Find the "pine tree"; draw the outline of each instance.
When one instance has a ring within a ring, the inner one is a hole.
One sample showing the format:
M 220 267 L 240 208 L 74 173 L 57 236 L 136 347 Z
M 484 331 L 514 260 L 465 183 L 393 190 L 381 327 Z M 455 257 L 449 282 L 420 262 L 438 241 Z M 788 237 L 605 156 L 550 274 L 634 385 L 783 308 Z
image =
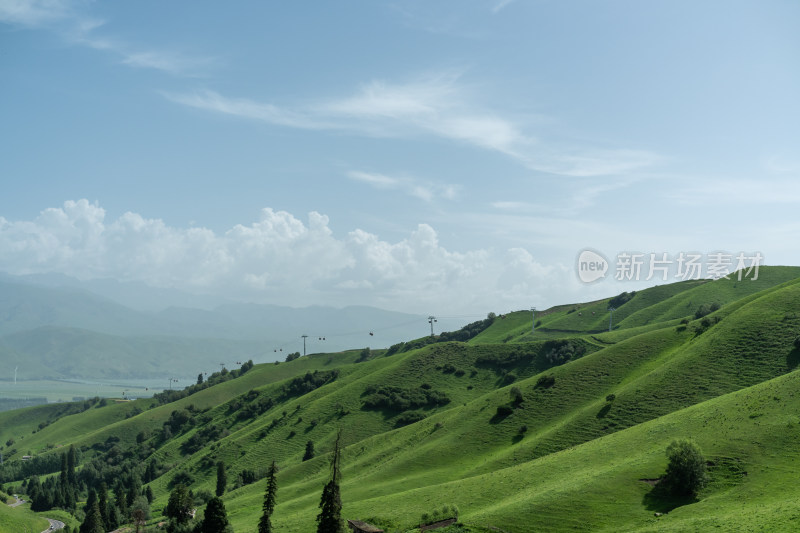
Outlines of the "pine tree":
M 76 487 L 77 483 L 77 479 L 75 470 L 77 462 L 77 454 L 74 445 L 71 445 L 68 452 L 67 457 L 67 480 L 71 487 Z
M 90 490 L 86 505 L 86 514 L 83 522 L 80 527 L 79 533 L 105 533 L 105 527 L 103 526 L 99 508 L 97 493 L 93 489 Z
M 208 501 L 205 512 L 205 516 L 200 529 L 201 533 L 225 533 L 230 531 L 230 527 L 225 508 L 221 498 L 215 497 Z
M 304 461 L 306 461 L 313 458 L 315 454 L 313 441 L 309 440 L 306 445 L 305 453 L 302 459 Z
M 258 533 L 272 533 L 271 516 L 274 510 L 276 502 L 277 484 L 276 476 L 277 470 L 276 462 L 273 460 L 268 473 L 268 479 L 263 506 L 263 513 L 259 522 L 258 529 Z
M 101 518 L 104 528 L 108 531 L 112 530 L 111 524 L 109 518 L 109 509 L 108 500 L 107 496 L 108 490 L 106 483 L 102 482 L 100 487 L 100 491 L 98 497 L 98 506 Z
M 221 497 L 224 493 L 226 488 L 227 482 L 225 467 L 224 462 L 220 461 L 217 464 L 217 472 L 216 495 L 217 497 Z
M 331 478 L 323 489 L 320 504 L 321 511 L 317 517 L 318 526 L 317 533 L 342 533 L 344 530 L 341 517 L 341 512 L 342 504 L 339 483 L 341 474 L 340 471 L 340 447 L 341 431 L 337 435 L 331 465 Z

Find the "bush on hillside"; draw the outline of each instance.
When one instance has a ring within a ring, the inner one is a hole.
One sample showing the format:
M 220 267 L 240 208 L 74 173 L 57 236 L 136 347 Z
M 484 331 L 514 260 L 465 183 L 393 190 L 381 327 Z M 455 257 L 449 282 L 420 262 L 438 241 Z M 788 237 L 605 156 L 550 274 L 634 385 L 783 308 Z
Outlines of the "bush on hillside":
M 359 356 L 356 360 L 355 363 L 360 363 L 366 361 L 370 358 L 372 353 L 370 348 L 366 347 L 360 352 Z
M 624 292 L 616 296 L 609 301 L 608 306 L 611 307 L 618 308 L 626 303 L 632 299 L 635 295 L 637 291 L 633 291 L 629 293 L 628 292 Z
M 548 388 L 552 387 L 555 383 L 555 377 L 551 375 L 541 376 L 538 380 L 535 387 L 540 388 Z
M 451 401 L 446 394 L 429 388 L 425 388 L 424 385 L 418 388 L 404 388 L 385 385 L 371 385 L 366 388 L 364 393 L 365 397 L 363 403 L 364 407 L 368 409 L 384 409 L 396 412 L 401 412 L 413 409 L 445 405 Z
M 510 405 L 506 404 L 499 405 L 496 410 L 496 414 L 495 417 L 499 419 L 509 416 L 513 413 L 513 409 Z
M 407 411 L 399 415 L 395 422 L 395 426 L 399 428 L 400 427 L 412 424 L 425 419 L 427 415 L 423 411 L 417 410 L 412 411 Z
M 333 381 L 338 377 L 339 373 L 338 369 L 327 371 L 322 371 L 316 370 L 312 373 L 308 372 L 302 377 L 296 377 L 285 386 L 283 393 L 284 399 L 304 395 L 328 383 Z
M 682 497 L 695 497 L 702 488 L 706 485 L 708 480 L 706 462 L 697 446 L 686 440 L 672 441 L 666 450 L 668 461 L 667 470 L 661 481 L 664 486 L 673 496 Z
M 519 406 L 524 400 L 522 392 L 516 385 L 510 389 L 509 393 L 511 398 L 512 403 L 516 406 Z
M 797 336 L 794 341 L 794 345 L 795 349 L 800 349 L 800 336 Z
M 699 319 L 704 317 L 709 314 L 714 312 L 720 309 L 720 304 L 715 302 L 711 304 L 704 304 L 699 307 L 696 311 L 694 317 L 695 319 Z
M 578 358 L 585 354 L 586 350 L 585 346 L 577 342 L 570 340 L 559 340 L 555 341 L 548 341 L 544 346 L 546 360 L 549 364 L 554 366 L 563 364 L 574 358 Z

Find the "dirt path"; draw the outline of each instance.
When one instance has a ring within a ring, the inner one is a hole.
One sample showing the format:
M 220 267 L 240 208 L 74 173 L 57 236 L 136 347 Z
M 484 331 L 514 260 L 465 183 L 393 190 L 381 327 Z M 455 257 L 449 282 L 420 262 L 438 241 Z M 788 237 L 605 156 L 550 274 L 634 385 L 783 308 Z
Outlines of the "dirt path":
M 16 507 L 24 503 L 25 503 L 25 501 L 21 499 L 18 498 L 18 495 L 14 494 L 13 496 L 15 500 L 16 501 L 8 506 L 11 507 Z
M 42 532 L 43 533 L 47 533 L 51 531 L 62 529 L 66 526 L 63 522 L 53 519 L 47 518 L 47 519 L 50 523 L 50 527 Z

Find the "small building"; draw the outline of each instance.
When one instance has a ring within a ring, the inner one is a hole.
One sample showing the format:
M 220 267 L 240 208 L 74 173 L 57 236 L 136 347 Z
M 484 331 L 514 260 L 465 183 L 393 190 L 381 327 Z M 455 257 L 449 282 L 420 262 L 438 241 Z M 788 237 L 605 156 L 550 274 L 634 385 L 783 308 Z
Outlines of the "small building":
M 371 524 L 362 521 L 356 520 L 347 520 L 347 524 L 350 529 L 355 533 L 384 533 L 384 530 L 377 527 Z

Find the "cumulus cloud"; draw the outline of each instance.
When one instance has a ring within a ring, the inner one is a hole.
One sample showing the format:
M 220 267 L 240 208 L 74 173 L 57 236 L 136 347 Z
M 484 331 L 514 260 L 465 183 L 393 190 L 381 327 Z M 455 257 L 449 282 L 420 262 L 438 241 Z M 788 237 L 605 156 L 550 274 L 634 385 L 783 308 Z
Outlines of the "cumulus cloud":
M 239 224 L 222 233 L 199 227 L 179 228 L 129 212 L 112 221 L 100 205 L 84 200 L 65 202 L 62 207 L 45 209 L 32 221 L 10 221 L 0 216 L 0 270 L 13 274 L 57 272 L 83 279 L 112 278 L 262 302 L 290 305 L 328 304 L 333 305 L 365 304 L 415 312 L 451 312 L 499 310 L 525 306 L 568 275 L 563 267 L 545 266 L 525 249 L 452 251 L 442 245 L 433 226 L 421 224 L 395 243 L 358 228 L 340 236 L 333 234 L 328 216 L 312 211 L 304 221 L 287 212 L 264 208 L 258 220 L 248 224 Z

